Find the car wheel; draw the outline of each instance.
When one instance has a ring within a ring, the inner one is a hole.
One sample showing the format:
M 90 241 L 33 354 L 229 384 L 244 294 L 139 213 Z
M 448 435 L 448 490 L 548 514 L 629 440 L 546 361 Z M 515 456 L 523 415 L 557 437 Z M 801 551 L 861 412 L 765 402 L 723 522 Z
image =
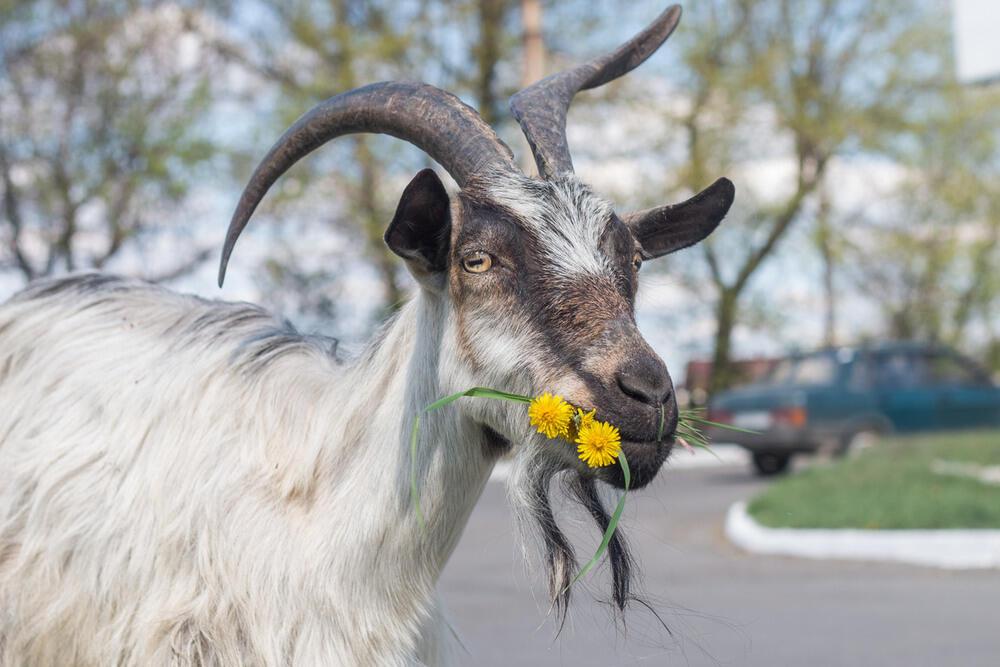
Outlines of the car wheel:
M 752 460 L 754 468 L 758 475 L 765 476 L 771 476 L 783 473 L 787 471 L 791 458 L 791 454 L 785 453 L 763 452 L 759 452 L 752 455 Z

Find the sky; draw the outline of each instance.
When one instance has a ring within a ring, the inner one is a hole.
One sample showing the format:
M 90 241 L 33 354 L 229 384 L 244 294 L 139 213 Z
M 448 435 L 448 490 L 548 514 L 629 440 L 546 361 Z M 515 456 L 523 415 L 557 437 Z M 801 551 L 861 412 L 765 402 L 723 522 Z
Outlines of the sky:
M 955 36 L 955 48 L 959 79 L 966 83 L 977 83 L 1000 80 L 1000 0 L 953 0 L 953 28 Z

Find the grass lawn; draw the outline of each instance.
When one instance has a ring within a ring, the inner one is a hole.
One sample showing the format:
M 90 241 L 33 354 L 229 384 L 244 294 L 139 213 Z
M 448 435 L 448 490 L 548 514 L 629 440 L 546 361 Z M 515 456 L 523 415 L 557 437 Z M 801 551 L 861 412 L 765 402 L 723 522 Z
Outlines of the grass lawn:
M 961 528 L 1000 528 L 1000 486 L 991 486 L 973 479 L 942 475 L 930 471 L 931 462 L 936 459 L 993 466 L 1000 465 L 1000 430 L 947 433 L 887 439 L 858 456 L 828 465 L 818 465 L 778 481 L 749 503 L 749 511 L 757 521 L 770 527 L 904 529 Z

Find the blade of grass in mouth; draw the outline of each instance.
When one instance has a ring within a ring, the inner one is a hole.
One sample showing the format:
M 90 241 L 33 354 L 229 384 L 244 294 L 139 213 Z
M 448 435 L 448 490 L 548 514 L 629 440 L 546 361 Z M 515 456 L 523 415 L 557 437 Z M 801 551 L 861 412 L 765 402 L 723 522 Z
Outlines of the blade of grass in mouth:
M 421 415 L 446 406 L 464 397 L 489 398 L 521 403 L 531 403 L 531 398 L 523 395 L 482 387 L 473 387 L 473 388 L 446 396 L 430 404 L 415 416 L 411 432 L 410 446 L 411 466 L 410 482 L 411 488 L 411 501 L 415 509 L 418 523 L 421 529 L 425 529 L 425 521 L 420 505 L 417 481 L 417 455 L 418 437 Z
M 592 570 L 607 550 L 609 544 L 616 530 L 623 511 L 631 480 L 630 470 L 624 452 L 620 452 L 618 458 L 624 475 L 624 490 L 612 515 L 599 546 L 594 555 L 572 580 L 571 586 Z
M 416 460 L 419 430 L 421 414 L 442 408 L 464 397 L 490 398 L 528 404 L 532 399 L 526 396 L 482 387 L 475 387 L 468 390 L 450 395 L 433 402 L 415 416 L 410 440 L 411 470 L 410 482 L 411 488 L 411 500 L 415 508 L 418 524 L 421 529 L 425 529 L 425 521 L 419 501 Z M 594 555 L 572 580 L 571 586 L 591 571 L 604 555 L 615 532 L 622 515 L 627 495 L 631 482 L 631 472 L 624 451 L 619 451 L 618 460 L 623 472 L 624 490 L 611 517 L 600 544 Z M 664 413 L 661 406 L 661 419 L 658 440 L 662 438 L 664 423 Z

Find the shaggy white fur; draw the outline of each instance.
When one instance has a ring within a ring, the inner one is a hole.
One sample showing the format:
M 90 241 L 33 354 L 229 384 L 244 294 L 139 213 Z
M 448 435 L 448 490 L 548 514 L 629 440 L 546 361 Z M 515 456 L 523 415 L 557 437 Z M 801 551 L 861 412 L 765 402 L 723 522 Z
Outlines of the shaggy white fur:
M 0 308 L 0 664 L 7 666 L 130 665 L 380 665 L 446 664 L 453 658 L 450 633 L 435 600 L 435 584 L 488 477 L 495 456 L 485 432 L 460 409 L 436 412 L 424 421 L 418 464 L 428 530 L 420 531 L 409 498 L 409 431 L 414 413 L 445 392 L 467 388 L 438 379 L 471 380 L 458 363 L 447 297 L 425 289 L 397 315 L 360 359 L 344 365 L 335 358 L 328 339 L 301 336 L 255 306 L 206 301 L 138 283 L 89 274 L 35 285 Z M 491 422 L 508 421 L 501 409 L 478 407 Z

